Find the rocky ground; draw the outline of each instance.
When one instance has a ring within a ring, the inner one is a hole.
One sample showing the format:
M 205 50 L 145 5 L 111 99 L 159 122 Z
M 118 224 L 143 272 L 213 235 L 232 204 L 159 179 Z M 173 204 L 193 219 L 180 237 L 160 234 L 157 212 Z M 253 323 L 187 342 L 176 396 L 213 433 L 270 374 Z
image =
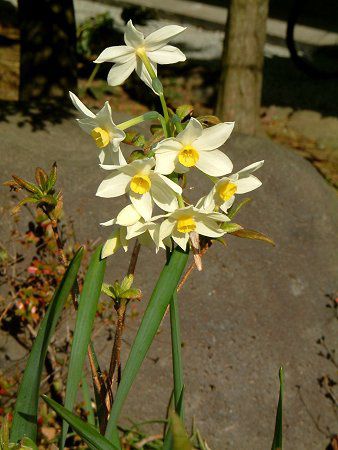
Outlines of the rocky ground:
M 193 275 L 180 294 L 188 423 L 194 417 L 212 448 L 234 450 L 245 447 L 249 441 L 251 450 L 260 450 L 271 446 L 278 387 L 278 367 L 283 364 L 286 374 L 285 422 L 285 450 L 323 450 L 337 431 L 333 399 L 335 394 L 335 362 L 327 356 L 337 345 L 335 306 L 337 254 L 337 194 L 308 162 L 299 156 L 267 139 L 234 136 L 224 148 L 233 160 L 236 170 L 253 161 L 265 159 L 265 164 L 258 175 L 264 185 L 250 196 L 255 200 L 242 211 L 236 221 L 274 237 L 276 246 L 229 237 L 227 247 L 214 245 L 204 257 L 204 270 Z M 77 238 L 81 243 L 89 238 L 108 237 L 109 230 L 100 228 L 98 223 L 108 219 L 122 206 L 124 199 L 111 200 L 95 198 L 94 193 L 103 175 L 97 166 L 95 150 L 91 141 L 78 127 L 73 117 L 58 124 L 45 123 L 45 128 L 32 132 L 31 124 L 22 122 L 22 116 L 12 116 L 7 123 L 0 123 L 3 150 L 0 166 L 3 179 L 9 179 L 12 172 L 31 179 L 34 165 L 48 167 L 54 160 L 58 160 L 60 175 L 59 185 L 64 193 L 66 215 L 75 219 Z M 123 417 L 158 419 L 163 416 L 171 388 L 170 379 L 171 368 L 168 320 L 166 318 L 130 395 Z M 149 250 L 143 250 L 137 272 L 136 284 L 143 289 L 144 299 L 128 320 L 123 352 L 128 352 L 140 317 L 164 258 L 162 253 L 156 256 Z M 19 355 L 24 358 L 25 352 L 7 337 L 6 345 L 1 350 L 1 364 L 4 369 L 16 366 Z M 99 323 L 96 337 L 101 360 L 105 364 L 109 357 L 110 330 L 106 323 Z M 127 266 L 128 255 L 120 253 L 110 260 L 106 276 L 110 282 L 121 277 Z M 196 173 L 192 176 L 199 192 L 210 189 L 210 182 Z M 10 206 L 10 198 L 7 190 L 1 189 L 1 204 Z M 2 226 L 1 237 L 8 233 L 7 226 Z M 63 326 L 72 325 L 72 321 L 66 317 Z M 325 335 L 326 350 L 319 341 Z M 117 122 L 126 117 L 116 113 Z M 25 214 L 20 222 L 23 227 L 26 223 Z

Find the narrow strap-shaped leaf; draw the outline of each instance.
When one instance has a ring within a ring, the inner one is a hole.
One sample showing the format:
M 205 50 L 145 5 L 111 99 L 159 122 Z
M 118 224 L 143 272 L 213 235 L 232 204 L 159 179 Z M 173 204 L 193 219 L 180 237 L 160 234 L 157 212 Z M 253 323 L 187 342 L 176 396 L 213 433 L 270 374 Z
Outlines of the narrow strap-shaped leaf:
M 172 413 L 171 420 L 171 426 L 173 437 L 173 443 L 172 450 L 193 450 L 193 446 L 190 442 L 189 438 L 185 429 L 183 423 L 179 417 L 176 413 Z
M 122 379 L 116 394 L 105 434 L 108 439 L 112 439 L 116 445 L 118 441 L 117 421 L 126 398 L 150 346 L 154 338 L 167 308 L 175 291 L 188 259 L 188 253 L 176 248 L 165 265 L 161 273 L 153 292 L 134 341 L 130 351 L 129 356 L 122 374 Z
M 88 445 L 91 449 L 96 450 L 117 450 L 119 449 L 115 446 L 99 433 L 97 429 L 91 425 L 85 422 L 73 413 L 62 406 L 53 400 L 44 395 L 43 394 L 42 398 L 49 406 L 55 410 L 57 414 L 65 420 L 80 436 Z
M 172 450 L 173 446 L 173 434 L 171 425 L 171 420 L 168 420 L 168 424 L 164 439 L 163 445 L 163 449 L 161 450 Z M 175 407 L 175 411 L 180 419 L 183 415 L 184 393 L 184 386 L 183 384 L 182 388 L 178 401 Z M 171 415 L 174 411 L 173 409 L 169 409 L 168 416 L 172 416 Z
M 276 416 L 275 428 L 273 441 L 271 450 L 282 450 L 283 446 L 283 431 L 282 426 L 283 422 L 282 417 L 283 419 L 283 406 L 284 384 L 284 372 L 282 366 L 279 371 L 280 389 L 279 394 L 279 398 Z
M 37 336 L 33 344 L 26 366 L 19 390 L 14 412 L 11 434 L 11 442 L 15 443 L 24 436 L 26 436 L 35 442 L 37 433 L 37 416 L 39 396 L 39 388 L 47 349 L 64 305 L 69 295 L 76 278 L 80 265 L 83 254 L 83 248 L 80 248 L 71 262 L 59 286 L 56 291 L 45 315 L 41 322 Z
M 182 393 L 183 385 L 183 371 L 181 349 L 182 345 L 181 345 L 180 322 L 178 305 L 177 292 L 175 291 L 173 295 L 172 299 L 170 303 L 170 316 L 171 332 L 172 354 L 173 373 L 175 406 L 176 413 L 178 413 L 178 403 Z M 182 404 L 180 417 L 183 422 L 184 419 L 184 409 Z
M 95 417 L 94 410 L 93 410 L 91 398 L 90 391 L 86 378 L 85 374 L 83 374 L 81 380 L 83 397 L 84 401 L 84 408 L 87 414 L 87 420 L 89 424 L 95 426 Z
M 86 274 L 82 291 L 80 297 L 77 313 L 71 352 L 69 364 L 66 388 L 65 404 L 65 408 L 72 412 L 77 395 L 78 388 L 81 380 L 84 363 L 91 335 L 97 308 L 98 301 L 100 296 L 106 264 L 106 260 L 101 259 L 101 246 L 99 246 L 91 257 L 90 263 Z M 64 448 L 66 437 L 68 430 L 68 424 L 65 420 L 62 427 L 60 443 L 60 449 Z

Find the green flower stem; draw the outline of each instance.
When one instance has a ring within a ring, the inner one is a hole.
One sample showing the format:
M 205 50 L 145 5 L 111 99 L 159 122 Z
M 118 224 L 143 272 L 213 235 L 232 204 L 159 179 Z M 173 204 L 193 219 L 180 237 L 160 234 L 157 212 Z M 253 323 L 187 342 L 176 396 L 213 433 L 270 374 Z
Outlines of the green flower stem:
M 162 120 L 164 120 L 163 116 L 156 111 L 151 111 L 146 113 L 126 121 L 121 123 L 117 126 L 119 129 L 124 130 L 131 127 L 148 120 L 160 120 L 162 124 Z
M 127 361 L 122 374 L 122 378 L 116 394 L 106 430 L 105 436 L 117 446 L 119 442 L 117 428 L 117 422 L 126 398 L 158 329 L 168 306 L 176 289 L 185 267 L 188 259 L 188 250 L 184 252 L 179 248 L 175 248 L 171 254 L 160 275 L 150 299 L 146 310 L 130 351 Z
M 154 89 L 159 96 L 163 111 L 165 123 L 164 133 L 166 138 L 172 135 L 171 131 L 169 114 L 167 106 L 163 92 L 163 88 L 157 76 L 152 67 L 148 57 L 145 51 L 139 51 L 138 55 L 142 61 L 148 72 L 152 80 Z M 159 86 L 161 88 L 159 91 L 155 88 Z
M 180 119 L 177 115 L 178 114 L 174 114 L 172 117 L 172 121 L 174 124 L 177 131 L 179 132 L 183 131 L 183 127 Z
M 177 195 L 178 203 L 180 208 L 184 208 L 185 206 L 185 204 L 183 198 L 180 194 Z
M 92 83 L 94 80 L 97 74 L 100 67 L 100 64 L 96 64 L 87 82 L 85 87 L 85 91 L 86 91 L 91 87 Z
M 171 331 L 172 353 L 173 375 L 174 384 L 174 388 L 175 410 L 178 411 L 179 402 L 182 394 L 183 386 L 183 375 L 182 356 L 181 351 L 182 343 L 181 345 L 180 322 L 178 304 L 177 294 L 178 293 L 174 292 L 172 299 L 170 303 L 170 319 Z M 181 410 L 181 418 L 183 421 L 184 414 L 184 410 L 182 405 Z
M 218 178 L 207 174 L 204 174 L 214 183 L 212 184 L 216 184 L 219 180 Z

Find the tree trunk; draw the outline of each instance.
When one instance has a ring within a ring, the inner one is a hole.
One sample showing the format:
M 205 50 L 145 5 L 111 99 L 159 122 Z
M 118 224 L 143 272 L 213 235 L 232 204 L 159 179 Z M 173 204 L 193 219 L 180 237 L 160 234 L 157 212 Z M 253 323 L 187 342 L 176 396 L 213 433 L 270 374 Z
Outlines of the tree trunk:
M 222 61 L 221 78 L 217 101 L 216 114 L 223 120 L 237 122 L 237 130 L 247 134 L 254 135 L 260 130 L 260 108 L 262 84 L 262 71 L 264 59 L 264 47 L 266 32 L 266 24 L 268 13 L 268 6 L 269 0 L 231 0 L 226 28 Z
M 21 38 L 20 71 L 20 90 L 19 97 L 21 101 L 29 101 L 33 99 L 44 100 L 57 97 L 64 97 L 68 94 L 68 90 L 74 90 L 77 86 L 76 59 L 76 33 L 73 0 L 19 0 L 19 11 Z

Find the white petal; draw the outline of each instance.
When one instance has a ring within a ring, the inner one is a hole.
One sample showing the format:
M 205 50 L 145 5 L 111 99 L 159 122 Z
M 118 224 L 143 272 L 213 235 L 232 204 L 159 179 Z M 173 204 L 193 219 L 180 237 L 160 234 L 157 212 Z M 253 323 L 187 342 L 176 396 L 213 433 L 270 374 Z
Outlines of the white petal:
M 109 71 L 107 79 L 108 85 L 113 86 L 117 86 L 121 84 L 125 81 L 135 68 L 136 66 L 136 60 L 137 59 L 133 58 L 131 60 L 125 63 L 121 64 L 115 64 Z
M 182 26 L 174 25 L 169 25 L 161 28 L 155 31 L 148 35 L 145 39 L 145 45 L 147 50 L 151 51 L 156 50 L 166 45 L 169 40 L 183 32 L 187 28 Z
M 127 165 L 123 166 L 120 167 L 120 171 L 132 177 L 133 175 L 141 173 L 147 175 L 150 173 L 152 168 L 155 164 L 155 159 L 153 158 L 143 158 L 145 159 L 136 160 Z
M 103 128 L 109 132 L 112 127 L 117 129 L 117 128 L 112 119 L 112 113 L 110 105 L 108 101 L 106 101 L 104 105 L 97 114 L 96 117 L 97 122 L 100 127 Z
M 199 159 L 195 166 L 205 173 L 212 176 L 220 176 L 228 174 L 232 171 L 233 165 L 229 157 L 219 150 L 214 150 L 210 151 L 200 151 L 199 155 Z
M 126 238 L 127 230 L 127 228 L 125 227 L 120 227 L 120 243 L 126 253 L 128 250 L 128 242 Z
M 106 167 L 111 167 L 115 168 L 120 166 L 126 164 L 126 161 L 124 157 L 120 148 L 115 146 L 114 147 L 112 143 L 100 151 L 99 158 L 101 167 L 105 168 Z
M 186 57 L 181 50 L 180 50 L 176 47 L 168 45 L 167 45 L 158 50 L 147 52 L 148 58 L 152 61 L 159 64 L 170 64 L 185 61 Z
M 217 212 L 210 212 L 212 213 L 208 213 L 207 218 L 210 219 L 214 220 L 218 222 L 227 222 L 231 220 L 225 215 L 225 214 Z
M 121 173 L 115 172 L 101 182 L 96 193 L 96 196 L 107 198 L 116 197 L 120 196 L 126 193 L 128 185 L 130 181 L 130 177 Z
M 177 135 L 176 139 L 184 145 L 191 145 L 197 139 L 202 135 L 203 129 L 202 125 L 201 124 L 197 119 L 193 118 L 191 118 L 188 124 L 184 130 Z
M 263 166 L 264 162 L 264 160 L 260 160 L 262 161 L 256 162 L 244 168 L 238 172 L 237 173 L 239 176 L 239 178 L 243 178 L 249 175 Z
M 122 64 L 128 61 L 133 57 L 135 52 L 134 48 L 127 46 L 115 46 L 109 47 L 102 51 L 98 58 L 93 62 L 96 63 L 111 62 L 115 63 Z
M 184 166 L 179 162 L 178 157 L 175 162 L 175 172 L 182 174 L 186 173 L 191 169 L 188 167 Z
M 129 204 L 121 210 L 116 219 L 116 223 L 122 226 L 129 226 L 133 225 L 140 220 L 141 216 L 140 215 L 132 204 Z
M 142 194 L 137 194 L 131 191 L 130 190 L 129 195 L 131 200 L 138 213 L 147 221 L 151 220 L 153 208 L 153 201 L 151 196 L 149 192 L 146 193 L 141 195 Z
M 85 116 L 91 118 L 95 118 L 95 114 L 90 111 L 76 95 L 70 91 L 69 90 L 69 94 L 72 102 L 76 109 Z
M 138 221 L 138 222 L 130 226 L 128 226 L 127 234 L 127 238 L 128 240 L 138 236 L 148 231 L 149 223 L 146 223 Z
M 140 47 L 144 45 L 144 37 L 143 33 L 136 29 L 133 24 L 131 19 L 129 20 L 126 26 L 126 29 L 124 35 L 124 40 L 127 46 L 129 46 L 135 48 Z
M 120 170 L 122 166 L 123 165 L 115 164 L 100 164 L 100 167 L 105 170 Z
M 232 206 L 235 200 L 235 196 L 232 196 L 231 198 L 222 204 L 221 203 L 220 208 L 223 212 L 227 213 L 228 209 Z
M 101 258 L 105 258 L 115 253 L 121 246 L 120 235 L 120 231 L 118 227 L 116 227 L 111 237 L 107 240 L 103 246 L 101 254 Z
M 173 231 L 172 236 L 173 239 L 176 243 L 178 245 L 185 251 L 186 249 L 189 237 L 188 233 L 181 233 L 176 230 Z
M 95 118 L 85 118 L 81 119 L 76 119 L 79 125 L 87 134 L 91 134 L 92 130 L 96 127 L 97 127 L 97 123 Z
M 203 222 L 201 221 L 196 221 L 196 232 L 201 235 L 211 237 L 219 237 L 226 233 L 218 227 L 216 222 L 212 220 L 204 220 Z
M 171 152 L 173 151 L 177 153 L 181 150 L 182 146 L 182 144 L 175 138 L 166 138 L 161 141 L 156 145 L 154 149 L 155 153 L 155 157 L 156 157 L 156 153 L 160 153 Z
M 155 174 L 159 177 L 175 192 L 179 194 L 182 194 L 182 188 L 176 183 L 167 177 L 162 175 L 158 173 L 159 174 Z
M 174 220 L 167 219 L 162 222 L 160 226 L 159 237 L 160 240 L 162 240 L 171 235 L 172 232 L 176 223 Z
M 225 143 L 225 142 L 229 137 L 234 127 L 234 122 L 227 122 L 225 123 L 221 123 L 213 126 L 209 128 L 203 130 L 202 135 L 194 142 L 194 146 L 198 149 L 203 150 L 212 150 L 216 149 Z
M 116 224 L 116 218 L 112 218 L 114 219 L 110 219 L 109 221 L 107 221 L 99 224 L 102 226 L 111 226 Z
M 152 87 L 152 79 L 149 73 L 145 67 L 141 59 L 137 57 L 136 66 L 136 72 L 143 82 L 155 92 Z M 150 63 L 152 67 L 156 75 L 157 73 L 157 64 L 150 61 Z
M 162 209 L 169 212 L 173 211 L 178 208 L 178 203 L 176 195 L 174 191 L 157 175 L 152 177 L 152 181 L 151 192 L 154 202 Z
M 160 229 L 160 225 L 158 224 L 154 224 L 153 223 L 154 227 L 148 229 L 149 234 L 156 246 L 156 252 L 158 252 L 159 248 L 161 248 L 165 249 L 165 245 L 162 240 L 161 241 L 159 237 Z
M 167 139 L 163 141 L 159 145 L 155 150 L 155 157 L 156 161 L 155 172 L 159 173 L 163 175 L 167 175 L 171 173 L 175 170 L 175 164 L 177 157 L 178 153 L 182 147 L 180 143 L 174 139 Z
M 215 189 L 213 188 L 209 193 L 208 195 L 201 198 L 196 204 L 196 208 L 206 210 L 204 211 L 212 212 L 214 209 L 216 205 L 215 200 Z
M 253 175 L 250 175 L 245 178 L 241 178 L 236 182 L 237 188 L 236 193 L 239 194 L 243 194 L 251 191 L 255 189 L 256 189 L 262 185 L 262 183 L 258 178 Z

